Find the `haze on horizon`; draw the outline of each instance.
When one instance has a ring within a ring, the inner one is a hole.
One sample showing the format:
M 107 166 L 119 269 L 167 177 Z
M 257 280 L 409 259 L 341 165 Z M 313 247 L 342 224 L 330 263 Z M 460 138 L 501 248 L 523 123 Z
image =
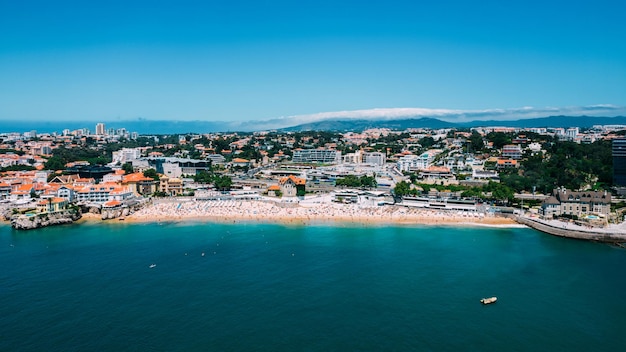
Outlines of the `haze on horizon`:
M 204 2 L 188 1 L 78 2 L 0 1 L 0 120 L 66 120 L 99 121 L 145 119 L 232 121 L 274 120 L 284 117 L 306 120 L 339 112 L 351 114 L 383 108 L 419 108 L 461 112 L 508 111 L 589 111 L 601 106 L 622 115 L 626 104 L 626 45 L 626 24 L 621 17 L 626 5 L 615 1 L 492 1 L 474 2 L 457 0 L 423 4 L 413 1 L 321 1 L 309 2 L 275 1 L 263 4 L 255 1 Z

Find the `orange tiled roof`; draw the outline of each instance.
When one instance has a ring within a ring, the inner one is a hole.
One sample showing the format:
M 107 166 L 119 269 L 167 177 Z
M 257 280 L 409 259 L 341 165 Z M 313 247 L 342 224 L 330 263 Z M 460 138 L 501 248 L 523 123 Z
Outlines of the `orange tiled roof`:
M 297 185 L 304 185 L 306 184 L 306 180 L 301 178 L 296 177 L 292 175 L 289 175 L 291 176 L 281 178 L 279 181 L 280 184 L 285 184 L 289 179 Z
M 108 201 L 103 204 L 104 207 L 114 207 L 118 206 L 122 204 L 120 201 L 114 200 L 110 200 L 112 201 Z
M 272 186 L 268 187 L 268 191 L 273 191 L 280 190 L 280 187 L 277 185 L 270 185 Z
M 134 182 L 147 181 L 151 181 L 154 179 L 147 177 L 145 177 L 142 172 L 139 172 L 135 173 L 129 174 L 123 177 L 123 182 Z

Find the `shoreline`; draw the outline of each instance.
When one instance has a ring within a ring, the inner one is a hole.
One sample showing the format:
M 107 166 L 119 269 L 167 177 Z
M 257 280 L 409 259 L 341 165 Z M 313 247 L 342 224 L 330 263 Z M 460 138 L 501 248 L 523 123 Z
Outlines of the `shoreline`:
M 195 201 L 193 202 L 176 202 L 152 204 L 127 216 L 122 220 L 118 219 L 101 220 L 100 214 L 85 214 L 78 222 L 85 222 L 150 223 L 213 222 L 218 223 L 274 223 L 290 225 L 326 224 L 382 225 L 405 226 L 417 225 L 436 226 L 454 226 L 469 227 L 514 228 L 528 227 L 518 223 L 513 219 L 477 213 L 410 208 L 399 206 L 389 206 L 361 207 L 354 205 L 330 203 L 321 203 L 313 207 L 305 207 L 294 205 L 286 207 L 271 202 L 251 201 Z

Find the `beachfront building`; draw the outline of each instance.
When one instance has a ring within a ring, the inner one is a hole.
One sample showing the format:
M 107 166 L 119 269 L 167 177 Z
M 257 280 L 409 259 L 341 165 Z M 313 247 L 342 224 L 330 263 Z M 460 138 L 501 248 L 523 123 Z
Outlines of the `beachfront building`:
M 328 149 L 297 149 L 293 151 L 292 162 L 297 163 L 321 163 L 328 164 L 339 163 L 341 160 L 341 152 L 336 150 Z
M 159 178 L 159 191 L 167 195 L 172 196 L 177 196 L 183 193 L 183 183 L 181 179 L 177 178 L 171 178 L 165 175 Z
M 52 198 L 42 199 L 36 204 L 37 212 L 43 213 L 41 212 L 54 212 L 62 210 L 66 208 L 69 203 L 67 199 L 58 197 L 54 197 Z
M 130 174 L 124 176 L 122 181 L 122 185 L 126 186 L 133 194 L 137 196 L 144 195 L 150 195 L 157 191 L 160 182 L 155 180 L 149 177 L 144 176 L 140 171 L 136 173 Z
M 11 185 L 5 182 L 0 182 L 0 200 L 4 200 L 9 198 L 11 193 Z
M 72 202 L 75 200 L 76 194 L 74 190 L 73 186 L 65 185 L 60 185 L 56 191 L 56 196 L 67 200 L 70 202 Z
M 286 197 L 304 196 L 305 190 L 306 180 L 301 178 L 296 177 L 292 175 L 279 179 L 279 184 L 280 190 L 283 196 Z
M 551 196 L 542 202 L 541 212 L 544 217 L 549 218 L 566 215 L 571 217 L 575 216 L 581 218 L 587 215 L 595 215 L 607 218 L 610 212 L 611 198 L 611 194 L 605 191 L 572 191 L 564 188 L 560 188 L 554 190 Z
M 115 200 L 122 201 L 130 198 L 133 196 L 133 192 L 126 187 L 111 183 L 103 183 L 99 184 L 94 184 L 83 187 L 76 192 L 77 201 L 83 203 L 96 203 L 101 204 L 110 200 Z

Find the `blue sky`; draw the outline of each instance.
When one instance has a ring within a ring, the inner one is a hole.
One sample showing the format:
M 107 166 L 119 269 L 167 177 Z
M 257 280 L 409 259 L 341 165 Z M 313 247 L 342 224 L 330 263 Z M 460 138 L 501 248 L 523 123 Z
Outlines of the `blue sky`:
M 0 119 L 109 121 L 141 118 L 162 119 L 238 121 L 274 119 L 288 116 L 380 108 L 418 108 L 467 110 L 562 107 L 610 104 L 620 107 L 626 106 L 626 5 L 620 1 L 281 1 L 0 1 Z

